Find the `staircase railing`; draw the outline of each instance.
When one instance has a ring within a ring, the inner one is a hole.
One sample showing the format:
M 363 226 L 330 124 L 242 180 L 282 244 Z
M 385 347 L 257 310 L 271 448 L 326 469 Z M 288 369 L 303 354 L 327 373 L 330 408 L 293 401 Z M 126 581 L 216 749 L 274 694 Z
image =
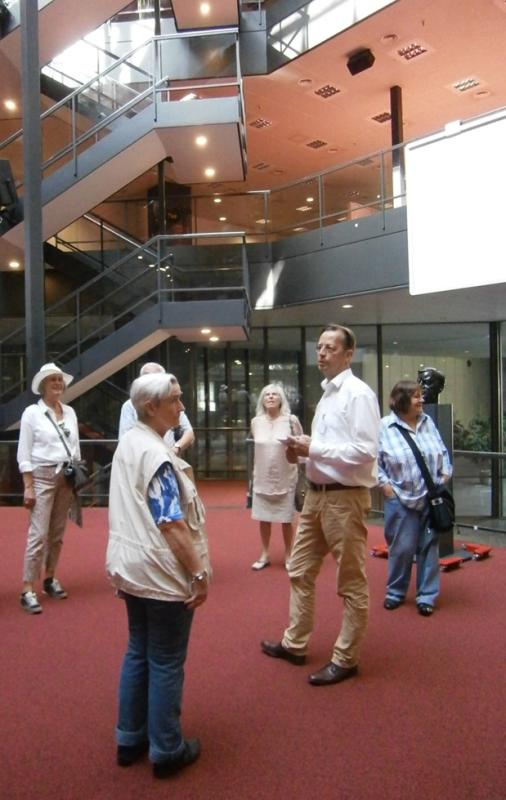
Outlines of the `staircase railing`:
M 244 231 L 235 231 L 225 236 L 221 234 L 194 234 L 171 236 L 157 236 L 135 248 L 117 262 L 46 309 L 46 351 L 48 360 L 63 364 L 80 355 L 91 346 L 153 307 L 166 302 L 183 302 L 189 300 L 244 299 L 246 313 L 250 306 L 249 278 Z M 24 325 L 15 330 L 0 342 L 0 401 L 6 402 L 26 389 L 26 330 Z M 198 245 L 203 242 L 207 247 L 182 248 L 186 259 L 176 259 L 173 251 L 178 244 Z M 227 246 L 225 254 L 222 248 L 209 246 L 216 243 Z
M 40 116 L 43 146 L 42 179 L 67 163 L 72 163 L 74 176 L 79 176 L 80 159 L 87 149 L 116 129 L 119 123 L 148 107 L 152 108 L 153 120 L 157 120 L 160 104 L 187 99 L 190 91 L 194 100 L 231 96 L 237 97 L 241 121 L 244 129 L 244 104 L 240 69 L 238 35 L 236 30 L 220 29 L 203 33 L 187 32 L 152 37 L 120 58 L 103 71 L 53 105 Z M 23 131 L 19 130 L 0 143 L 0 157 L 10 161 L 18 190 L 23 186 L 22 141 Z M 198 51 L 198 59 L 193 57 L 193 51 Z

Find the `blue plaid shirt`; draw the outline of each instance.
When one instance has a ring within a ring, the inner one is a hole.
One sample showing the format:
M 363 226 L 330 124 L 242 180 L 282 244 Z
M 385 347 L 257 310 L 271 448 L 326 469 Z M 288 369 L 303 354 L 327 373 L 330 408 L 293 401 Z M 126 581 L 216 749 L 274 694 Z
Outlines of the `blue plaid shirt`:
M 390 484 L 400 501 L 409 508 L 418 509 L 423 507 L 427 488 L 412 451 L 401 433 L 394 425 L 399 424 L 410 433 L 424 458 L 435 485 L 441 484 L 443 475 L 451 476 L 452 470 L 448 452 L 432 419 L 427 414 L 422 413 L 417 423 L 415 432 L 392 411 L 388 416 L 382 419 L 380 425 L 380 438 L 378 462 L 378 482 L 380 486 Z

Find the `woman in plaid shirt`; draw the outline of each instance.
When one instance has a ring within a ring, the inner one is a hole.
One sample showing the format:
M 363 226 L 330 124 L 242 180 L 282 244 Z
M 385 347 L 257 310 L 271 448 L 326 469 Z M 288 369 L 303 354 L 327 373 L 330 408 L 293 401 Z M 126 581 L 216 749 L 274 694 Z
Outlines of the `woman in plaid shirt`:
M 400 425 L 410 433 L 424 458 L 434 483 L 440 485 L 448 482 L 452 473 L 448 452 L 432 419 L 424 413 L 421 387 L 417 382 L 405 380 L 397 382 L 393 388 L 390 397 L 391 413 L 381 420 L 378 464 L 379 470 L 379 483 L 384 495 L 385 538 L 389 549 L 387 586 L 384 608 L 390 611 L 398 608 L 404 601 L 410 581 L 413 559 L 416 554 L 416 602 L 419 613 L 428 617 L 434 612 L 434 604 L 439 594 L 439 559 L 437 535 L 431 529 L 429 523 L 429 508 L 426 485 L 411 449 L 396 425 Z

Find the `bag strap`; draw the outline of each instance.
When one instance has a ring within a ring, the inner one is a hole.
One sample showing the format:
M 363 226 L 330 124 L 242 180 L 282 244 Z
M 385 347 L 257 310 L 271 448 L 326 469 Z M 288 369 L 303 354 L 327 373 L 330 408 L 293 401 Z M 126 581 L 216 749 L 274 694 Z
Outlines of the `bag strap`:
M 58 426 L 50 415 L 49 410 L 46 410 L 45 415 L 53 425 L 71 461 L 72 461 L 72 457 L 71 452 L 66 443 Z
M 396 422 L 392 426 L 397 428 L 405 439 L 412 451 L 423 478 L 430 493 L 431 492 L 435 492 L 436 486 L 430 475 L 427 465 L 418 447 L 409 432 L 403 427 Z

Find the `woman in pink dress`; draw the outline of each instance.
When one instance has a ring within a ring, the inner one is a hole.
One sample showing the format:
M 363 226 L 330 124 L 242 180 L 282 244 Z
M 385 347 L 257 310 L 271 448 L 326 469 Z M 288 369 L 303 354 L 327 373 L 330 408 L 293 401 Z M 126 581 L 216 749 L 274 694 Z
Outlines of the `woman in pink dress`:
M 292 522 L 295 511 L 294 501 L 298 470 L 296 464 L 291 464 L 286 460 L 284 440 L 291 435 L 299 436 L 303 432 L 299 420 L 291 414 L 286 396 L 282 387 L 277 384 L 269 384 L 262 389 L 257 403 L 256 414 L 251 423 L 251 434 L 254 441 L 254 457 L 252 511 L 252 519 L 259 521 L 262 551 L 259 558 L 252 565 L 252 569 L 261 570 L 270 565 L 269 550 L 272 522 L 281 523 L 285 549 L 285 563 L 287 562 L 291 551 L 293 536 Z

